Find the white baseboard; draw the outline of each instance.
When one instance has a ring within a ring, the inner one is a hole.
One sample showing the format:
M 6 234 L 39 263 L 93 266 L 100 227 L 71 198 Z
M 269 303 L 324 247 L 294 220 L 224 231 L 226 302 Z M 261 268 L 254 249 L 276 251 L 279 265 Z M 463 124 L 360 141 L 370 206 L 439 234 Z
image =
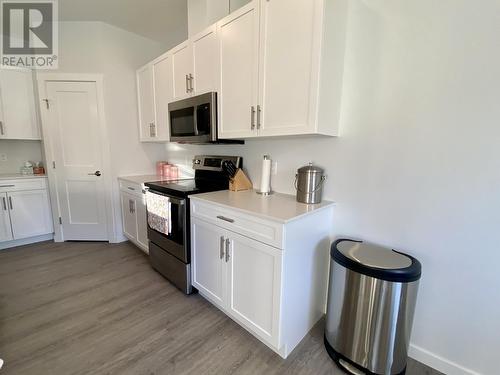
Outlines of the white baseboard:
M 17 240 L 2 242 L 0 244 L 0 250 L 12 248 L 16 247 L 35 243 L 45 241 L 53 240 L 54 238 L 54 234 L 50 233 L 52 234 L 48 234 L 34 237 Z
M 409 356 L 415 360 L 424 364 L 445 374 L 450 375 L 481 375 L 480 373 L 473 371 L 432 353 L 422 348 L 415 345 L 411 344 L 409 350 Z

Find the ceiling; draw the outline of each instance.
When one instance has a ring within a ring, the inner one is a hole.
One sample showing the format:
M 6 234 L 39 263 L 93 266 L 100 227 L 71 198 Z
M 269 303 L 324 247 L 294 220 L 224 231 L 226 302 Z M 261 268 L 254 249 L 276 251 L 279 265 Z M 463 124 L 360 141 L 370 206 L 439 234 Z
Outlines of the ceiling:
M 187 38 L 187 0 L 59 0 L 59 21 L 97 21 L 104 22 L 164 44 L 168 48 L 170 44 L 179 42 Z

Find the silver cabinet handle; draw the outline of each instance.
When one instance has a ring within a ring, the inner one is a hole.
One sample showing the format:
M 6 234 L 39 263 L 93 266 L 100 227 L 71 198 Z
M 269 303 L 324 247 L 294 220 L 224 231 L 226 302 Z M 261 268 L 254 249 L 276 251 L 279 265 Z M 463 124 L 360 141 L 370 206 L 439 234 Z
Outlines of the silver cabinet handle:
M 222 260 L 224 257 L 224 251 L 225 241 L 224 236 L 220 236 L 220 259 Z
M 193 82 L 194 78 L 192 74 L 190 72 L 189 76 L 190 92 L 193 92 L 194 91 L 194 87 Z
M 257 105 L 257 129 L 260 129 L 261 127 L 261 106 L 259 105 Z
M 3 121 L 0 121 L 0 135 L 5 135 L 4 126 Z
M 12 197 L 10 195 L 9 198 L 10 210 L 14 210 L 13 209 Z
M 226 264 L 229 261 L 230 257 L 230 240 L 228 237 L 225 241 L 225 249 L 226 251 L 225 258 Z
M 150 137 L 156 137 L 156 130 L 155 123 L 153 122 L 149 124 L 150 132 Z
M 127 187 L 129 190 L 134 191 L 135 191 L 135 188 L 131 187 Z
M 0 185 L 0 188 L 2 188 L 15 187 L 15 185 Z
M 251 106 L 251 130 L 254 130 L 255 128 L 255 113 L 256 115 L 255 107 L 253 106 Z
M 5 211 L 7 211 L 7 207 L 6 198 L 4 197 L 2 197 L 3 203 L 3 207 Z
M 135 204 L 133 200 L 129 200 L 129 210 L 131 214 L 135 213 Z
M 186 93 L 189 93 L 189 75 L 186 74 L 185 78 L 186 82 L 185 81 L 186 87 Z
M 223 216 L 217 216 L 217 220 L 218 219 L 231 223 L 234 223 L 234 219 L 227 218 Z

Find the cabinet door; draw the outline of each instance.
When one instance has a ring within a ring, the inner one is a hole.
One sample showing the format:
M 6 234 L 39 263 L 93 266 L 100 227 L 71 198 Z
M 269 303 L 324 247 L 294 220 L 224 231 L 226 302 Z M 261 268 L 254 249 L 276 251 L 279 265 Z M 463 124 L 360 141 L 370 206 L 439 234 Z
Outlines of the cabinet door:
M 243 236 L 236 234 L 230 233 L 229 257 L 227 265 L 229 284 L 228 312 L 238 322 L 270 344 L 279 347 L 279 325 L 282 255 L 280 250 Z
M 136 203 L 135 198 L 133 195 L 123 192 L 121 194 L 122 215 L 123 225 L 123 230 L 126 237 L 132 240 L 137 240 L 137 226 Z
M 12 235 L 12 231 L 9 213 L 8 202 L 6 193 L 0 193 L 0 242 L 4 241 L 8 241 L 13 239 Z
M 148 248 L 147 225 L 147 218 L 145 198 L 144 194 L 141 198 L 137 197 L 136 200 L 136 209 L 137 231 L 137 240 L 138 244 L 139 244 L 147 254 L 149 252 Z
M 140 140 L 143 141 L 150 141 L 155 140 L 157 131 L 155 127 L 154 112 L 154 96 L 153 81 L 152 66 L 148 64 L 137 71 L 138 106 L 139 116 Z
M 192 217 L 191 230 L 192 260 L 193 280 L 192 284 L 201 292 L 215 304 L 220 307 L 224 307 L 225 280 L 223 270 L 223 265 L 225 237 L 225 230 L 217 226 Z
M 29 191 L 21 191 L 11 192 L 7 194 L 9 208 L 12 227 L 13 236 L 14 240 L 52 233 L 53 232 L 51 212 L 49 202 L 47 190 L 31 190 Z
M 0 69 L 0 84 L 3 118 L 0 118 L 1 123 L 0 130 L 0 138 L 11 139 L 40 139 L 41 137 L 36 113 L 33 80 L 33 74 L 30 70 L 20 69 L 9 69 Z
M 193 78 L 194 94 L 200 94 L 213 91 L 217 91 L 217 77 L 218 67 L 217 48 L 216 25 L 213 26 L 192 38 L 193 58 L 194 69 Z
M 190 42 L 187 41 L 172 49 L 172 56 L 174 88 L 174 92 L 173 96 L 175 100 L 191 96 L 192 88 L 190 78 L 193 74 L 193 68 L 192 47 Z
M 259 80 L 259 108 L 260 112 L 259 135 L 264 136 L 303 134 L 314 132 L 315 125 L 314 110 L 316 101 L 317 75 L 313 75 L 315 60 L 312 56 L 318 55 L 317 50 L 320 44 L 321 31 L 317 25 L 321 25 L 321 1 L 285 0 L 262 1 L 261 6 Z
M 169 141 L 170 126 L 168 109 L 168 105 L 173 99 L 173 80 L 172 59 L 170 54 L 166 54 L 153 62 L 154 97 L 155 117 L 155 123 L 157 130 L 157 140 L 162 141 Z
M 245 138 L 257 135 L 255 124 L 252 120 L 255 116 L 255 111 L 257 103 L 259 27 L 258 1 L 253 1 L 218 23 L 217 34 L 219 41 L 219 57 L 220 61 L 219 84 L 220 93 L 219 98 L 219 138 Z

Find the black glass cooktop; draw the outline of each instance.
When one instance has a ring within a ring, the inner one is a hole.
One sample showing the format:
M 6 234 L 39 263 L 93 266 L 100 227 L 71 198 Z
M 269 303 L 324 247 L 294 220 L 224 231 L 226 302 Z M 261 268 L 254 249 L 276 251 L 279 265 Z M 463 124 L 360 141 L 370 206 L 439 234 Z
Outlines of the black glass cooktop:
M 187 197 L 188 195 L 228 189 L 228 181 L 216 181 L 208 179 L 201 179 L 190 179 L 166 181 L 149 182 L 145 184 L 150 190 L 155 191 L 174 196 L 181 197 Z

